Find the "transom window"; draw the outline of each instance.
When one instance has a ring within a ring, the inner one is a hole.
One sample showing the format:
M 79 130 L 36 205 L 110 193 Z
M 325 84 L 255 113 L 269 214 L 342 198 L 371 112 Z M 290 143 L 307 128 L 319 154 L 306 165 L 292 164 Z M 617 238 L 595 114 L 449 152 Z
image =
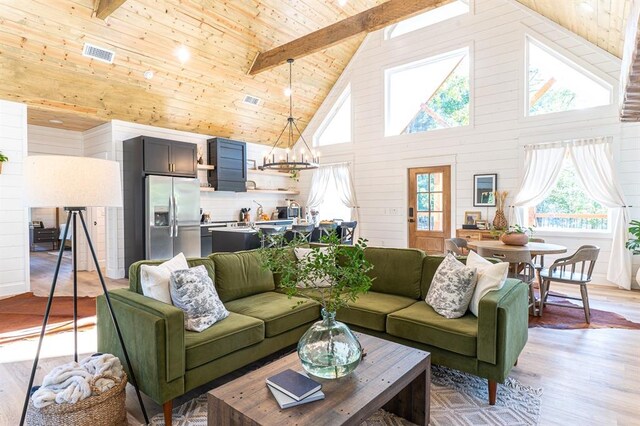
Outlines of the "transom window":
M 391 39 L 408 33 L 446 20 L 458 16 L 465 14 L 469 12 L 469 0 L 458 0 L 426 12 L 407 19 L 386 28 L 384 34 L 386 40 Z
M 336 102 L 314 136 L 314 146 L 324 146 L 351 142 L 352 131 L 351 114 L 351 96 L 350 85 L 348 85 Z
M 589 197 L 584 189 L 581 181 L 570 158 L 566 157 L 563 162 L 562 168 L 555 186 L 545 200 L 533 208 L 531 208 L 530 219 L 538 229 L 568 230 L 595 230 L 604 231 L 608 230 L 608 209 Z
M 557 112 L 575 110 L 611 104 L 612 100 L 612 90 L 610 86 L 576 64 L 544 45 L 527 36 L 528 73 L 527 96 L 527 114 L 531 116 Z
M 469 75 L 469 50 L 465 48 L 441 55 L 391 69 L 385 70 L 386 90 L 386 118 L 385 135 L 389 136 L 469 125 L 470 82 Z
M 443 226 L 444 199 L 443 191 L 443 173 L 426 173 L 416 175 L 417 183 L 417 229 L 423 231 L 443 231 Z

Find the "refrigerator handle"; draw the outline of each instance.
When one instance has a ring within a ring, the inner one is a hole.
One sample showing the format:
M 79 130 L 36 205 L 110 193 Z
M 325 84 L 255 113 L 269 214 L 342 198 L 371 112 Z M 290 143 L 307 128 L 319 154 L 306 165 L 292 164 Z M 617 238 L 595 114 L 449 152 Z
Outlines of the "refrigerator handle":
M 172 197 L 170 197 L 169 200 L 169 228 L 170 238 L 173 238 L 173 234 L 175 217 L 174 218 L 173 212 Z
M 174 236 L 177 237 L 178 237 L 178 213 L 178 209 L 177 204 L 175 198 L 175 196 L 173 196 L 174 219 L 174 227 L 175 225 Z

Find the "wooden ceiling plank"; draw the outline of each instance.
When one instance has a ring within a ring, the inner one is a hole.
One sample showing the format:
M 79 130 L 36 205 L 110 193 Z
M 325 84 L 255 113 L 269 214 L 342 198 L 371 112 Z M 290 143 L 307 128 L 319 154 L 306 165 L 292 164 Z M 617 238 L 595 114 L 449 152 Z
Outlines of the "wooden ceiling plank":
M 250 76 L 285 63 L 289 58 L 297 59 L 325 49 L 351 37 L 364 33 L 374 31 L 395 23 L 421 12 L 447 4 L 454 0 L 390 0 L 382 4 L 333 24 L 302 37 L 268 51 L 260 53 L 249 72 Z
M 98 0 L 98 4 L 96 10 L 96 17 L 103 20 L 107 18 L 113 13 L 121 6 L 125 3 L 126 0 Z

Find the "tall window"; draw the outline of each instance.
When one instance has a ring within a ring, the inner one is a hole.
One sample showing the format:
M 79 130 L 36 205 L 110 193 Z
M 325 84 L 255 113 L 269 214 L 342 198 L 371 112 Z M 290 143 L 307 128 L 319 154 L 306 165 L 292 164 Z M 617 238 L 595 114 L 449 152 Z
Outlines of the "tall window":
M 351 142 L 352 129 L 351 116 L 351 93 L 349 84 L 340 96 L 328 115 L 323 122 L 314 136 L 314 146 L 324 146 Z
M 327 220 L 340 219 L 346 221 L 351 221 L 351 209 L 343 204 L 340 198 L 336 184 L 335 178 L 331 177 L 328 186 L 327 190 L 325 193 L 323 202 L 318 207 L 319 214 L 318 216 L 320 220 Z
M 437 129 L 450 128 L 469 125 L 470 86 L 469 79 L 469 50 L 465 48 L 392 69 L 386 70 L 386 120 L 385 135 L 390 136 L 408 133 L 415 133 Z
M 527 101 L 528 115 L 537 115 L 609 105 L 612 101 L 612 91 L 611 87 L 576 64 L 549 48 L 527 36 L 528 70 Z
M 591 230 L 608 230 L 608 209 L 590 198 L 586 192 L 576 172 L 574 164 L 569 158 L 565 156 L 557 183 L 549 195 L 530 212 L 530 220 L 537 228 L 546 229 Z
M 446 20 L 458 16 L 465 14 L 469 12 L 469 7 L 468 0 L 458 0 L 428 11 L 402 21 L 396 24 L 390 26 L 385 29 L 385 39 L 391 39 L 408 33 Z

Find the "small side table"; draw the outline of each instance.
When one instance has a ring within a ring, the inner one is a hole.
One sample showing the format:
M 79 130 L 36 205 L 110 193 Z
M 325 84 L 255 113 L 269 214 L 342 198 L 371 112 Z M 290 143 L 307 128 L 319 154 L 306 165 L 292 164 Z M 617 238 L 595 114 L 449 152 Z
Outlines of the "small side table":
M 59 245 L 59 232 L 58 228 L 30 228 L 30 245 L 31 251 L 35 251 L 35 243 L 52 243 L 53 250 L 58 249 Z

